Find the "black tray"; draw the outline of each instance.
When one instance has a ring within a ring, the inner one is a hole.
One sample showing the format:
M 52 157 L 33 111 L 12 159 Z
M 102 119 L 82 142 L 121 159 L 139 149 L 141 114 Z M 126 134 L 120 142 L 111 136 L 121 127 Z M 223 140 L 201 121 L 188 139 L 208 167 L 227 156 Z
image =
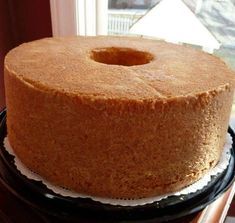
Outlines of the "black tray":
M 235 173 L 235 156 L 234 154 L 235 148 L 234 144 L 235 140 L 235 135 L 230 127 L 228 131 L 233 138 L 233 148 L 231 148 L 231 156 L 228 168 L 222 173 L 214 177 L 207 186 L 197 192 L 186 195 L 176 196 L 171 196 L 158 202 L 141 206 L 129 207 L 110 205 L 100 203 L 87 198 L 76 198 L 64 197 L 56 194 L 44 186 L 41 182 L 30 180 L 21 174 L 16 168 L 14 162 L 14 157 L 5 150 L 3 146 L 3 140 L 6 135 L 6 109 L 0 113 L 0 180 L 5 187 L 12 193 L 26 203 L 31 206 L 46 214 L 57 217 L 59 219 L 76 220 L 87 219 L 105 222 L 123 221 L 138 222 L 161 222 L 173 220 L 195 213 L 203 209 L 224 193 L 229 188 L 233 182 Z

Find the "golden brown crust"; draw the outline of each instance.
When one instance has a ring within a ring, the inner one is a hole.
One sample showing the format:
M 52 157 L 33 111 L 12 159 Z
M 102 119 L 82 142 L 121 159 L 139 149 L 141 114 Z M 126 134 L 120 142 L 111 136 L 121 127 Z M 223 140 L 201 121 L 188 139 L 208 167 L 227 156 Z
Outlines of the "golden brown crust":
M 233 97 L 232 74 L 220 60 L 210 55 L 202 53 L 196 50 L 162 42 L 135 39 L 97 37 L 99 38 L 66 38 L 46 39 L 23 45 L 10 52 L 5 61 L 5 80 L 8 115 L 7 120 L 9 140 L 16 153 L 27 166 L 52 182 L 76 191 L 98 196 L 130 198 L 136 198 L 157 195 L 177 190 L 196 181 L 217 163 L 223 147 Z M 89 48 L 110 47 L 129 47 L 154 54 L 156 62 L 131 67 L 101 64 L 88 58 Z
M 154 40 L 148 40 L 140 38 L 106 37 L 67 37 L 66 40 L 63 38 L 48 38 L 21 45 L 10 52 L 5 59 L 5 65 L 7 69 L 26 82 L 28 82 L 41 89 L 51 91 L 51 90 L 60 91 L 67 94 L 72 95 L 86 96 L 94 98 L 124 99 L 131 100 L 149 100 L 192 95 L 210 90 L 229 83 L 234 83 L 234 77 L 223 61 L 218 58 L 198 50 L 187 47 Z M 90 58 L 92 50 L 99 48 L 111 47 L 124 47 L 150 53 L 153 55 L 154 59 L 149 63 L 137 66 L 127 66 L 109 65 L 96 62 Z

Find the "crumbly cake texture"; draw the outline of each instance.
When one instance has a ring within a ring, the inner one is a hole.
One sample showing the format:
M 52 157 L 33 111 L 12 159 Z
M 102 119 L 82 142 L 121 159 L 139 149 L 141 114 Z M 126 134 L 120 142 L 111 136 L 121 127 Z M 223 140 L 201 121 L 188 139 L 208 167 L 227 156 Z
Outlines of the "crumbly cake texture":
M 161 41 L 122 37 L 67 37 L 65 38 L 48 38 L 23 44 L 9 52 L 5 59 L 5 84 L 6 92 L 8 137 L 14 151 L 26 166 L 54 184 L 82 193 L 97 196 L 115 198 L 138 198 L 154 196 L 178 190 L 196 181 L 208 172 L 218 161 L 224 144 L 233 97 L 234 75 L 221 60 L 216 57 L 188 47 L 168 43 Z

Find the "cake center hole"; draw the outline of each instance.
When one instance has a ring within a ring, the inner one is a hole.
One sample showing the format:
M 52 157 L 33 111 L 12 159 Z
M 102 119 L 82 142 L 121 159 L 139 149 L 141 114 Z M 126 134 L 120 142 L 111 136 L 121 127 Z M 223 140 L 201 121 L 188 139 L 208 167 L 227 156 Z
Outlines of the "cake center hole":
M 109 48 L 98 48 L 91 51 L 91 57 L 94 61 L 106 64 L 129 66 L 139 65 L 146 64 L 152 61 L 153 59 L 153 55 L 147 52 L 142 51 L 138 51 L 130 48 L 123 48 L 111 47 Z

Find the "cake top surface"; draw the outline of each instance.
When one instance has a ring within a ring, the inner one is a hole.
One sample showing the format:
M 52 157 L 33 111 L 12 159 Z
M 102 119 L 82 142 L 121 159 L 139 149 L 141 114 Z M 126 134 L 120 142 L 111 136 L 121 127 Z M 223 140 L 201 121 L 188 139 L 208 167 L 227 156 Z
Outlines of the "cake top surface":
M 235 74 L 217 57 L 189 47 L 168 43 L 161 41 L 129 37 L 101 37 L 79 37 L 47 38 L 23 44 L 10 51 L 6 57 L 5 62 L 5 69 L 18 78 L 34 87 L 44 91 L 54 91 L 63 92 L 67 94 L 91 97 L 143 100 L 155 100 L 193 95 L 216 89 L 221 86 L 228 85 L 234 86 Z

